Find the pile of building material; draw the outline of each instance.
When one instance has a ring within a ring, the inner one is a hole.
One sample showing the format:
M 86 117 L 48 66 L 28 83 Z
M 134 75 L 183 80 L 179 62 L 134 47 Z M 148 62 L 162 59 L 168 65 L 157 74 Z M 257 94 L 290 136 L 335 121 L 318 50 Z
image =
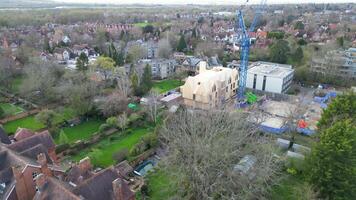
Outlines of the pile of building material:
M 288 130 L 288 126 L 286 124 L 289 117 L 295 112 L 297 108 L 296 105 L 286 102 L 269 101 L 265 101 L 260 108 L 264 111 L 263 112 L 267 114 L 267 116 L 260 125 L 260 129 L 265 132 L 277 134 L 281 134 Z

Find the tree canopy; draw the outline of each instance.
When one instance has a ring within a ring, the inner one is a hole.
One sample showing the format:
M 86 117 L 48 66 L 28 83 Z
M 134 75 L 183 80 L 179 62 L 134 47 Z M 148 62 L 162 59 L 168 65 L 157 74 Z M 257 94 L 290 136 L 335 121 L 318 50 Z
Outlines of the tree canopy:
M 350 120 L 345 120 L 343 121 L 339 121 L 334 124 L 330 128 L 326 129 L 320 133 L 320 142 L 313 148 L 310 158 L 309 156 L 310 164 L 308 178 L 311 183 L 319 190 L 322 197 L 329 199 L 338 199 L 351 200 L 356 199 L 356 125 Z
M 289 53 L 290 53 L 290 48 L 288 42 L 284 40 L 278 40 L 277 42 L 270 46 L 270 58 L 272 62 L 274 62 L 284 64 L 287 62 Z
M 186 43 L 184 35 L 182 34 L 179 40 L 177 47 L 177 51 L 182 52 L 188 51 L 187 50 L 187 43 Z

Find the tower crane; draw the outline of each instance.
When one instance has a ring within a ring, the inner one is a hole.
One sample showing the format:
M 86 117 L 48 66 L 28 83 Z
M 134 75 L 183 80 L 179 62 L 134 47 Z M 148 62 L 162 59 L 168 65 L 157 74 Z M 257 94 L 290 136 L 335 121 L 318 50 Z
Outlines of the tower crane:
M 247 74 L 250 49 L 253 39 L 249 36 L 249 32 L 253 32 L 258 21 L 266 4 L 266 0 L 262 0 L 260 4 L 258 5 L 256 9 L 254 18 L 248 31 L 245 24 L 243 13 L 241 8 L 239 11 L 238 9 L 237 14 L 236 25 L 237 41 L 240 45 L 240 58 L 239 79 L 239 85 L 237 97 L 238 102 L 240 102 L 244 101 L 244 96 L 246 85 Z M 249 1 L 248 0 L 245 2 L 247 3 Z

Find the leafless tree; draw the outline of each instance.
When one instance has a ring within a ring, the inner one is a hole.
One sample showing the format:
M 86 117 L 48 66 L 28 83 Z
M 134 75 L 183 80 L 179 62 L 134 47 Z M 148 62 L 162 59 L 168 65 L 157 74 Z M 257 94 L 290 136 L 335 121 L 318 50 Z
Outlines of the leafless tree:
M 120 113 L 125 111 L 127 106 L 127 98 L 122 95 L 123 94 L 118 93 L 114 93 L 110 95 L 100 107 L 101 112 L 107 117 L 114 116 L 120 114 Z
M 170 56 L 172 52 L 172 48 L 168 40 L 166 39 L 162 39 L 164 40 L 160 40 L 158 44 L 158 55 L 160 58 L 164 58 L 168 59 Z
M 168 144 L 169 154 L 163 161 L 163 169 L 168 171 L 173 174 L 177 181 L 178 199 L 266 199 L 268 190 L 275 180 L 280 165 L 278 160 L 274 154 L 275 150 L 270 137 L 259 135 L 256 127 L 247 122 L 247 116 L 239 112 L 230 113 L 225 111 L 180 111 L 166 122 L 160 133 L 163 142 Z M 247 155 L 252 155 L 256 161 L 251 163 L 251 168 L 248 163 L 243 164 L 248 168 L 245 172 L 239 171 L 233 168 Z
M 124 97 L 128 97 L 131 93 L 131 82 L 128 76 L 125 72 L 120 72 L 119 74 L 119 78 L 117 80 L 117 90 L 118 88 L 120 95 L 121 93 Z
M 139 45 L 134 45 L 130 47 L 129 46 L 128 54 L 129 56 L 132 60 L 134 62 L 138 61 L 139 59 L 147 57 L 147 50 L 141 46 Z
M 122 129 L 122 131 L 124 131 L 128 123 L 128 118 L 126 113 L 124 112 L 123 114 L 119 115 L 117 119 L 117 123 L 118 127 Z
M 152 122 L 156 123 L 158 114 L 159 95 L 159 93 L 157 91 L 151 90 L 149 93 L 148 97 L 147 95 L 148 100 L 147 107 L 147 111 L 149 115 Z

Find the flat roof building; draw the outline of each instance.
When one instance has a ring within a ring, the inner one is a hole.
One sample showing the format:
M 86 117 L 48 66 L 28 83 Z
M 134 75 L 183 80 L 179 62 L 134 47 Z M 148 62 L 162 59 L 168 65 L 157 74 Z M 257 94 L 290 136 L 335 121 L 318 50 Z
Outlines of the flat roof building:
M 251 64 L 248 69 L 247 76 L 246 87 L 253 89 L 276 93 L 285 93 L 289 88 L 292 82 L 294 74 L 294 70 L 291 65 L 287 65 L 267 62 L 263 62 L 259 61 Z

